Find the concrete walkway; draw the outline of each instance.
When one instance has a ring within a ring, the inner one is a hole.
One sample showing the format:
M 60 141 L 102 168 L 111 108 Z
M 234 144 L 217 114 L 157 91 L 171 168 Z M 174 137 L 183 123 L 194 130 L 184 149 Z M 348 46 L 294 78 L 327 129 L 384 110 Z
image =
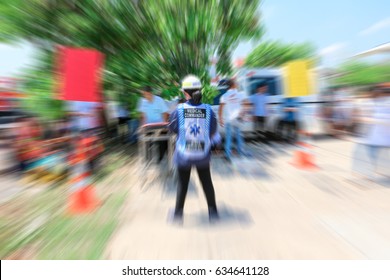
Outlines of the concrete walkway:
M 315 171 L 300 171 L 290 164 L 295 147 L 276 144 L 269 146 L 251 144 L 249 148 L 255 155 L 255 159 L 245 160 L 235 159 L 232 166 L 227 165 L 221 157 L 215 156 L 212 161 L 212 174 L 222 221 L 217 225 L 209 225 L 205 199 L 195 170 L 193 170 L 185 207 L 184 226 L 178 227 L 167 223 L 169 212 L 175 204 L 176 180 L 156 171 L 148 173 L 147 183 L 140 183 L 129 186 L 130 192 L 121 218 L 121 222 L 106 251 L 105 258 L 110 259 L 297 259 L 390 259 L 390 184 L 387 180 L 376 183 L 358 178 L 351 173 L 351 157 L 354 146 L 351 142 L 336 140 L 326 140 L 316 143 L 314 151 L 319 169 Z M 136 165 L 130 170 L 135 178 L 147 176 L 138 172 Z

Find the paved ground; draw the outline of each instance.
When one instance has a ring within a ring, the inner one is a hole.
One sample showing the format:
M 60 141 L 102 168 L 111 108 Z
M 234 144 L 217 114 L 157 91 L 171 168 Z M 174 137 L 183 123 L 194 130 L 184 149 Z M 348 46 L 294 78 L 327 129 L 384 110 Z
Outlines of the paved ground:
M 351 156 L 354 152 L 355 145 L 349 142 L 337 140 L 326 140 L 315 143 L 315 158 L 319 169 L 315 171 L 298 170 L 290 164 L 295 148 L 273 143 L 272 147 L 261 145 L 250 145 L 250 150 L 255 153 L 255 158 L 250 160 L 235 160 L 232 166 L 227 165 L 220 156 L 213 157 L 212 172 L 222 222 L 217 225 L 208 225 L 206 202 L 194 169 L 185 207 L 185 220 L 182 228 L 167 223 L 168 214 L 174 205 L 176 186 L 175 181 L 163 172 L 140 173 L 135 166 L 130 170 L 135 178 L 140 178 L 137 184 L 129 185 L 130 193 L 121 218 L 121 222 L 106 251 L 105 258 L 114 259 L 390 259 L 390 182 L 386 179 L 378 179 L 376 183 L 354 176 L 351 171 Z M 367 171 L 368 164 L 364 158 L 358 165 L 361 170 Z M 358 150 L 359 155 L 363 155 L 364 151 Z

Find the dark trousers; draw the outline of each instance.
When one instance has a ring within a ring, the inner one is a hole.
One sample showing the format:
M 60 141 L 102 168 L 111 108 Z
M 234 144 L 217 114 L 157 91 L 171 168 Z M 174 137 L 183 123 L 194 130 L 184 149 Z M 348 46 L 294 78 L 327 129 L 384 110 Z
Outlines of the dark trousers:
M 265 127 L 266 117 L 262 116 L 256 116 L 255 119 L 255 127 L 256 131 L 262 132 L 265 131 Z
M 284 140 L 291 141 L 296 141 L 298 137 L 297 138 L 298 134 L 297 132 L 298 130 L 298 125 L 297 121 L 293 120 L 286 120 L 282 121 L 280 126 L 281 132 L 280 130 L 281 135 L 284 135 Z
M 255 119 L 255 129 L 257 136 L 257 140 L 261 140 L 261 139 L 265 141 L 266 140 L 265 136 L 266 138 L 266 117 L 262 116 L 256 116 Z
M 205 194 L 209 210 L 210 211 L 216 211 L 217 209 L 216 205 L 215 194 L 210 172 L 210 166 L 209 165 L 202 167 L 197 167 L 197 172 L 203 188 L 204 194 Z M 188 186 L 191 172 L 191 167 L 179 167 L 178 169 L 179 183 L 176 201 L 175 214 L 182 214 L 185 202 L 186 195 L 188 190 Z
M 117 128 L 119 140 L 126 143 L 127 137 L 128 130 L 127 132 L 123 131 L 125 126 L 127 129 L 127 121 L 130 119 L 126 117 L 119 117 L 118 119 L 118 123 Z

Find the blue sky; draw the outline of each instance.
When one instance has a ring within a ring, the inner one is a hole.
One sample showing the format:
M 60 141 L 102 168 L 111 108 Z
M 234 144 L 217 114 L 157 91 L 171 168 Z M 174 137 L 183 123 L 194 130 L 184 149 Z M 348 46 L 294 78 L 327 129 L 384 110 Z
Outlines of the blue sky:
M 390 0 L 328 0 L 324 1 L 292 0 L 265 0 L 259 9 L 266 30 L 266 34 L 263 39 L 275 39 L 287 42 L 311 42 L 316 46 L 325 66 L 334 66 L 357 53 L 390 41 Z M 18 73 L 24 66 L 31 64 L 34 50 L 30 45 L 25 43 L 17 46 L 8 46 L 0 44 L 0 76 L 11 76 Z M 241 43 L 234 53 L 234 58 L 245 57 L 258 42 Z
M 319 53 L 322 57 L 323 64 L 327 66 L 333 66 L 341 62 L 345 59 L 357 53 L 384 43 L 390 42 L 390 0 L 357 0 L 353 1 L 349 0 L 328 0 L 324 1 L 290 0 L 265 0 L 260 8 L 266 31 L 264 39 L 281 40 L 285 42 L 293 42 L 297 43 L 306 41 L 311 42 L 317 47 Z M 257 42 L 242 44 L 235 52 L 234 56 L 237 57 L 245 56 Z

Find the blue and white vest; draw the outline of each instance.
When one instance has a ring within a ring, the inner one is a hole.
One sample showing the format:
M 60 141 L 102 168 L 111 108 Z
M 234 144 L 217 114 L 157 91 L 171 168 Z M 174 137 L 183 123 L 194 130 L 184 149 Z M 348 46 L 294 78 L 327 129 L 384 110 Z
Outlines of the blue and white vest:
M 205 158 L 209 153 L 211 147 L 210 134 L 211 108 L 208 104 L 202 104 L 196 107 L 185 103 L 178 106 L 178 115 L 179 129 L 178 138 L 176 144 L 176 152 L 185 160 L 200 160 Z

